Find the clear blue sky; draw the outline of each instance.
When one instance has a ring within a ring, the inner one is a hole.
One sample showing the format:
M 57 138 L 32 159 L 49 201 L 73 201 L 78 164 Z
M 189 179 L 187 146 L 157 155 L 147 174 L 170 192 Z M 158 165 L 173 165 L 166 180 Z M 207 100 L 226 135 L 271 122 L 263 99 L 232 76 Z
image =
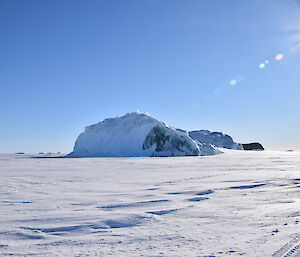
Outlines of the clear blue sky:
M 134 110 L 144 111 L 169 124 L 184 129 L 207 129 L 228 133 L 238 142 L 259 141 L 269 148 L 300 148 L 300 98 L 300 50 L 298 46 L 300 39 L 300 2 L 296 0 L 108 0 L 25 0 L 0 0 L 0 111 L 1 122 L 0 133 L 0 152 L 71 151 L 77 136 L 83 131 L 85 126 L 98 122 L 108 117 L 120 116 Z M 283 54 L 285 58 L 277 61 L 273 58 L 278 54 Z M 258 66 L 269 60 L 263 69 Z

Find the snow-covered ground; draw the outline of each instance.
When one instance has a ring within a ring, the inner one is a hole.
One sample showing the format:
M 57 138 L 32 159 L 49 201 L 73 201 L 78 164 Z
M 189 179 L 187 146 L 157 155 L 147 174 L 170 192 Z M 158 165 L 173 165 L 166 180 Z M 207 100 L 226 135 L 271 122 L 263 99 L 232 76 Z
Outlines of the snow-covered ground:
M 254 152 L 225 150 L 224 154 L 202 157 L 144 158 L 81 158 L 39 159 L 21 155 L 0 155 L 0 256 L 10 255 L 17 256 L 206 256 L 299 256 L 300 242 L 300 152 Z

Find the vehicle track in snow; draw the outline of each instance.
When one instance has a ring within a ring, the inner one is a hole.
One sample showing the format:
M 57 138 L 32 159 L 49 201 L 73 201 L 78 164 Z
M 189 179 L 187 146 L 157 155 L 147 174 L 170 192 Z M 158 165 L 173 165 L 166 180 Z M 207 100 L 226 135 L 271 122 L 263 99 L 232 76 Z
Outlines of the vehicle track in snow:
M 284 245 L 271 256 L 273 257 L 300 257 L 300 234 L 294 234 L 289 242 Z

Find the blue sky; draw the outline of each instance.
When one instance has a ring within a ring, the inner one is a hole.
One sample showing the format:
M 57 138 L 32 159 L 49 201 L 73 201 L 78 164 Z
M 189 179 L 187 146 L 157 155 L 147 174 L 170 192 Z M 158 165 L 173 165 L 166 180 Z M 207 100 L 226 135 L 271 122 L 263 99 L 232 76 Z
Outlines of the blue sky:
M 0 152 L 71 151 L 77 136 L 83 131 L 85 126 L 98 122 L 108 117 L 120 116 L 134 110 L 144 111 L 169 124 L 184 129 L 207 129 L 228 133 L 238 142 L 260 141 L 269 149 L 300 148 L 300 123 L 299 119 L 300 101 L 300 50 L 298 46 L 300 39 L 300 1 L 294 0 L 179 0 L 96 0 L 82 1 L 74 0 L 1 0 L 0 5 L 0 115 L 2 120 L 0 130 Z M 277 54 L 282 54 L 284 58 L 275 60 Z M 258 67 L 266 62 L 264 69 Z

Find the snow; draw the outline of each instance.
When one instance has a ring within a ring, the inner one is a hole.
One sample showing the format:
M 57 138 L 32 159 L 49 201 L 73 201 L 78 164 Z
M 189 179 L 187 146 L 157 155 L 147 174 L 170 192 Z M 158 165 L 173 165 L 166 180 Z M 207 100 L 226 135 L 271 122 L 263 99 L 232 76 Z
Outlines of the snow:
M 147 158 L 31 158 L 27 155 L 0 155 L 0 191 L 1 195 L 0 208 L 0 256 L 10 255 L 17 256 L 208 256 L 299 256 L 300 232 L 300 211 L 299 207 L 300 181 L 300 152 L 256 152 L 224 150 L 224 154 L 200 157 Z
M 110 157 L 155 156 L 184 156 L 207 155 L 213 155 L 221 152 L 209 144 L 203 144 L 196 142 L 189 137 L 188 134 L 170 127 L 166 124 L 153 118 L 145 113 L 133 112 L 125 115 L 125 116 L 107 119 L 97 124 L 86 127 L 85 132 L 79 135 L 76 141 L 73 152 L 68 155 L 68 157 Z

